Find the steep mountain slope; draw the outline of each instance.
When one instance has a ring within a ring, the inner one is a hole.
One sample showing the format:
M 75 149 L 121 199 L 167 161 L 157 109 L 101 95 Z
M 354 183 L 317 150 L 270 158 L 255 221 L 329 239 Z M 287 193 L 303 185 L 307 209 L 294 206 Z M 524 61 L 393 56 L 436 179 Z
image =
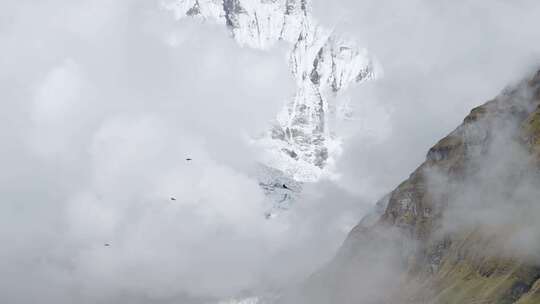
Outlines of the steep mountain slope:
M 296 293 L 286 296 L 284 302 L 297 303 L 518 303 L 540 303 L 540 225 L 537 220 L 540 208 L 540 70 L 535 76 L 504 92 L 493 100 L 472 110 L 461 125 L 429 150 L 426 161 L 401 184 L 377 205 L 386 206 L 384 212 L 371 214 L 352 230 L 336 258 L 325 268 L 313 276 Z
M 286 103 L 268 132 L 257 141 L 267 153 L 261 161 L 272 171 L 262 177 L 263 188 L 279 197 L 279 187 L 275 189 L 274 184 L 281 185 L 279 181 L 267 181 L 270 176 L 275 176 L 275 170 L 282 172 L 280 179 L 289 179 L 295 182 L 313 182 L 318 180 L 339 155 L 341 140 L 334 127 L 336 121 L 346 118 L 351 115 L 347 104 L 338 100 L 339 94 L 353 84 L 372 79 L 377 75 L 374 62 L 365 49 L 360 48 L 356 43 L 318 24 L 310 14 L 310 0 L 175 0 L 166 5 L 167 9 L 173 11 L 178 19 L 190 17 L 204 21 L 213 22 L 226 26 L 239 45 L 257 49 L 268 50 L 281 41 L 289 47 L 289 68 L 297 87 L 295 95 Z M 288 198 L 285 205 L 291 203 Z

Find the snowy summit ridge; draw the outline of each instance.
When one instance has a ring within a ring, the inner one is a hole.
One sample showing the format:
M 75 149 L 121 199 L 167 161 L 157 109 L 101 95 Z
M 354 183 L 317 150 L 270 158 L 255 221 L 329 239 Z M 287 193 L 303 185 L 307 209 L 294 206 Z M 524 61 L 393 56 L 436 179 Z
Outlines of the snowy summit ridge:
M 290 45 L 288 65 L 297 85 L 297 91 L 277 116 L 274 125 L 258 142 L 263 145 L 268 152 L 263 161 L 266 166 L 281 171 L 287 177 L 297 182 L 313 182 L 319 179 L 340 154 L 340 138 L 331 128 L 343 111 L 336 101 L 339 93 L 351 85 L 376 77 L 375 64 L 365 49 L 358 47 L 355 43 L 318 24 L 310 13 L 310 0 L 176 0 L 165 5 L 167 9 L 172 10 L 177 18 L 192 17 L 219 23 L 228 28 L 233 38 L 242 46 L 260 49 L 268 49 L 281 40 Z

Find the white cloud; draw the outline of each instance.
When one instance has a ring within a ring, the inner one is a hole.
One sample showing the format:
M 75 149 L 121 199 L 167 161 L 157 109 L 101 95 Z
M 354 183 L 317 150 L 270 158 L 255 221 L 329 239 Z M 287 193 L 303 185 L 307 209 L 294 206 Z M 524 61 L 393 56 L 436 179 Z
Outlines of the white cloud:
M 10 111 L 9 119 L 3 120 L 1 133 L 14 138 L 2 153 L 4 189 L 1 193 L 0 220 L 9 227 L 0 232 L 0 241 L 11 246 L 0 249 L 0 266 L 6 275 L 0 279 L 0 293 L 12 303 L 27 303 L 39 300 L 45 303 L 111 303 L 127 297 L 136 302 L 183 301 L 187 297 L 228 297 L 242 291 L 284 284 L 305 275 L 333 253 L 343 235 L 344 211 L 353 209 L 350 197 L 344 197 L 343 203 L 347 208 L 330 208 L 323 214 L 317 213 L 327 198 L 323 193 L 306 201 L 305 207 L 273 221 L 265 221 L 267 202 L 253 174 L 257 152 L 248 140 L 268 128 L 271 119 L 293 91 L 294 84 L 287 70 L 285 55 L 280 49 L 267 53 L 240 48 L 221 28 L 197 22 L 177 23 L 154 2 L 135 1 L 78 3 L 52 1 L 36 6 L 19 3 L 1 4 L 16 13 L 0 35 L 0 42 L 10 44 L 5 54 L 20 64 L 1 61 L 0 79 L 10 79 L 2 93 L 2 105 Z M 181 36 L 173 46 L 166 42 L 169 32 Z M 98 13 L 95 24 L 88 17 Z M 66 16 L 58 16 L 64 8 Z
M 346 230 L 367 208 L 362 197 L 373 198 L 393 187 L 421 158 L 427 147 L 463 116 L 464 110 L 495 92 L 516 74 L 528 55 L 523 47 L 534 45 L 535 34 L 528 31 L 519 38 L 513 38 L 520 28 L 513 29 L 514 17 L 501 27 L 503 35 L 490 39 L 505 46 L 493 56 L 481 57 L 498 44 L 480 39 L 485 31 L 473 31 L 464 38 L 458 37 L 467 27 L 449 28 L 451 17 L 420 11 L 420 23 L 412 23 L 408 8 L 392 3 L 405 12 L 388 14 L 372 2 L 331 2 L 362 15 L 354 25 L 363 45 L 378 55 L 387 73 L 383 81 L 358 88 L 349 96 L 365 127 L 352 126 L 352 140 L 346 144 L 343 161 L 337 167 L 343 175 L 339 185 L 327 181 L 306 187 L 304 200 L 286 216 L 269 222 L 263 219 L 264 197 L 251 173 L 257 153 L 247 139 L 264 131 L 294 87 L 286 68 L 285 56 L 280 49 L 265 53 L 238 47 L 221 27 L 185 20 L 178 23 L 159 9 L 158 1 L 83 2 L 49 1 L 34 5 L 23 1 L 1 3 L 0 10 L 10 16 L 0 31 L 0 44 L 6 47 L 0 63 L 0 99 L 3 107 L 0 135 L 8 139 L 2 152 L 0 221 L 8 226 L 0 231 L 0 240 L 5 245 L 0 251 L 0 268 L 6 271 L 0 281 L 0 293 L 12 303 L 30 303 L 38 299 L 44 303 L 112 303 L 128 298 L 141 303 L 178 301 L 186 296 L 228 296 L 245 290 L 288 283 L 300 278 L 331 256 L 340 244 Z M 448 58 L 445 48 L 461 41 Z M 507 45 L 523 41 L 515 54 Z M 410 41 L 400 30 L 415 30 Z M 513 71 L 505 77 L 498 77 L 500 71 Z M 524 25 L 534 29 L 534 21 L 525 21 Z M 437 26 L 428 33 L 424 25 Z M 331 9 L 319 18 L 330 17 Z M 440 32 L 453 39 L 446 41 Z M 518 16 L 519 8 L 511 9 Z
M 35 151 L 44 156 L 61 157 L 65 157 L 65 152 L 70 149 L 69 145 L 70 137 L 75 136 L 74 129 L 70 127 L 76 120 L 83 119 L 81 103 L 84 90 L 84 81 L 82 73 L 76 63 L 67 58 L 61 65 L 52 69 L 38 87 L 36 88 L 31 111 L 32 126 L 31 127 L 31 144 Z
M 522 0 L 515 2 L 483 0 L 479 1 L 467 1 L 437 2 L 426 0 L 403 1 L 397 0 L 346 0 L 334 1 L 314 0 L 314 14 L 327 24 L 335 26 L 336 30 L 346 32 L 377 57 L 385 72 L 383 77 L 376 81 L 364 84 L 350 91 L 351 105 L 361 109 L 371 117 L 364 120 L 368 126 L 344 143 L 344 154 L 337 167 L 342 177 L 341 183 L 350 191 L 361 192 L 371 198 L 380 197 L 407 177 L 423 160 L 426 152 L 431 146 L 457 126 L 472 108 L 496 96 L 504 87 L 521 79 L 534 70 L 540 63 L 540 45 L 534 42 L 540 40 L 539 24 L 540 4 L 534 0 Z M 371 133 L 370 128 L 378 130 L 381 134 Z M 371 141 L 365 134 L 374 134 Z

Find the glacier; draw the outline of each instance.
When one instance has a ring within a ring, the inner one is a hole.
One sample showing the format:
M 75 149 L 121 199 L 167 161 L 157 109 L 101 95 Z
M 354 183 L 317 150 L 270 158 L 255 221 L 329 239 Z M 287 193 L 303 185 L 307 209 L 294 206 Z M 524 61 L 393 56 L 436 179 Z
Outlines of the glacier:
M 337 121 L 353 115 L 347 105 L 336 101 L 342 92 L 352 85 L 376 78 L 379 66 L 366 49 L 359 47 L 356 43 L 333 30 L 320 25 L 312 15 L 310 0 L 175 0 L 163 4 L 164 8 L 173 12 L 177 19 L 190 17 L 206 22 L 213 22 L 227 27 L 232 37 L 240 46 L 263 50 L 268 50 L 280 42 L 285 42 L 289 50 L 288 65 L 296 85 L 296 92 L 277 114 L 274 122 L 270 125 L 269 130 L 254 142 L 262 147 L 265 154 L 261 158 L 260 184 L 268 196 L 272 198 L 275 210 L 287 209 L 301 191 L 302 183 L 315 182 L 328 173 L 341 153 L 342 139 L 333 127 Z

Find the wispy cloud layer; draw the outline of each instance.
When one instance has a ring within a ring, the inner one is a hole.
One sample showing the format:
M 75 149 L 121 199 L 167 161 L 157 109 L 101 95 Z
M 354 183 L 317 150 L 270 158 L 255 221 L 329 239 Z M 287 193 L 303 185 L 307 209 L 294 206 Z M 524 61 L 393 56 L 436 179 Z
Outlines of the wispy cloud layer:
M 248 139 L 264 131 L 293 88 L 281 50 L 265 53 L 238 47 L 223 28 L 188 20 L 177 22 L 159 7 L 158 1 L 5 1 L 0 4 L 0 105 L 0 165 L 0 221 L 5 228 L 0 229 L 0 295 L 10 303 L 115 303 L 128 298 L 132 303 L 165 303 L 187 298 L 227 297 L 246 291 L 288 283 L 302 277 L 331 256 L 348 230 L 364 211 L 364 203 L 391 189 L 420 161 L 428 146 L 457 123 L 471 106 L 494 95 L 505 84 L 518 78 L 538 54 L 538 5 L 533 1 L 522 1 L 512 7 L 502 2 L 465 2 L 454 7 L 471 7 L 469 12 L 418 1 L 406 7 L 399 1 L 329 1 L 316 3 L 315 16 L 342 29 L 336 18 L 350 11 L 345 28 L 377 56 L 385 69 L 385 79 L 356 88 L 348 97 L 356 104 L 359 121 L 352 128 L 339 168 L 341 180 L 307 186 L 304 199 L 285 216 L 271 221 L 264 220 L 265 198 L 252 174 L 257 152 Z

